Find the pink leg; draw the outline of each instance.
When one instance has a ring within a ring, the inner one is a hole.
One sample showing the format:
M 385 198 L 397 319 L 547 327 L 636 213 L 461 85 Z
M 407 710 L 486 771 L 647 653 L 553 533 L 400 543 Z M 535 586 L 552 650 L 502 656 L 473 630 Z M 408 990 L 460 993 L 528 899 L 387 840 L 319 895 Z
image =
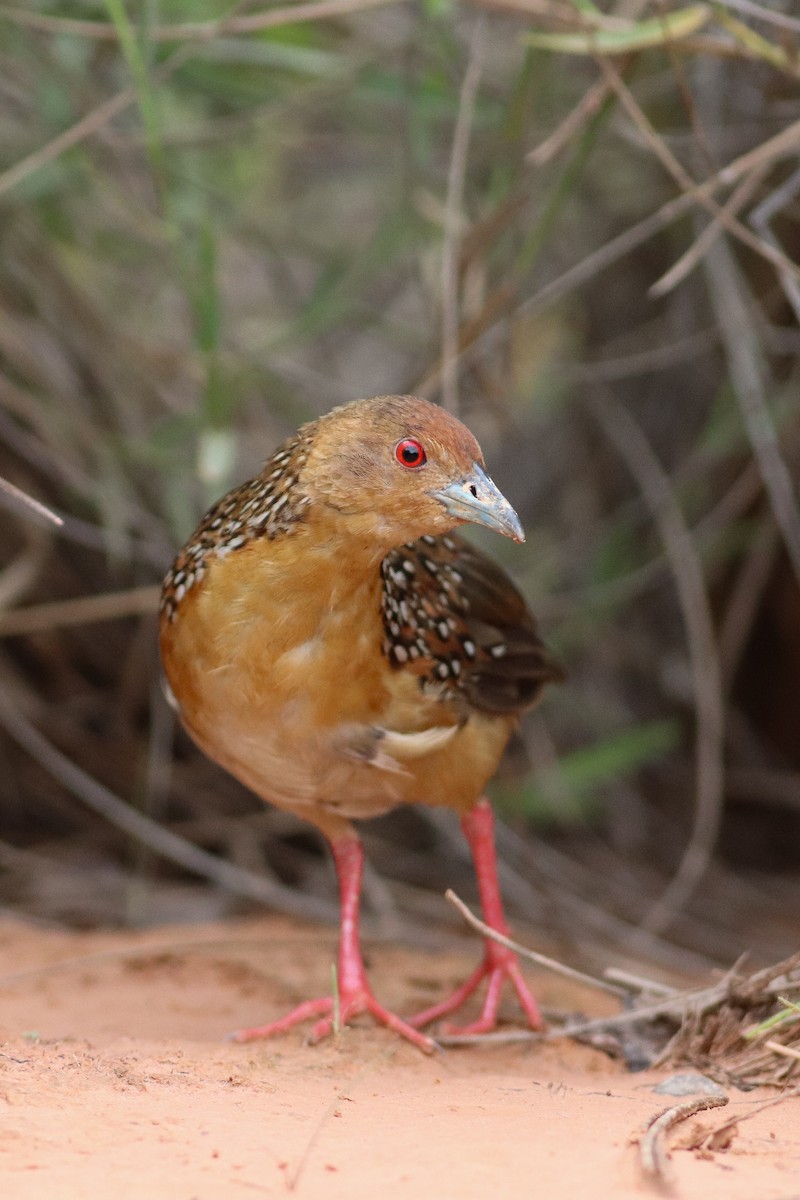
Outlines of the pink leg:
M 495 1029 L 503 984 L 507 978 L 512 983 L 530 1026 L 534 1029 L 540 1029 L 543 1023 L 537 1004 L 523 976 L 515 953 L 486 937 L 483 960 L 465 982 L 447 999 L 415 1016 L 411 1023 L 416 1027 L 420 1027 L 451 1013 L 462 1005 L 486 977 L 488 982 L 486 996 L 480 1018 L 465 1027 L 446 1026 L 443 1032 L 472 1034 L 486 1032 Z M 482 798 L 471 812 L 462 817 L 462 826 L 473 856 L 484 921 L 493 929 L 505 935 L 509 933 L 502 905 L 497 876 L 493 813 L 489 800 Z
M 407 1039 L 423 1051 L 430 1053 L 436 1048 L 435 1042 L 377 1003 L 367 980 L 360 948 L 359 927 L 360 900 L 364 855 L 360 841 L 353 836 L 344 836 L 332 841 L 331 845 L 339 881 L 341 904 L 340 939 L 338 961 L 338 1020 L 341 1026 L 347 1025 L 352 1018 L 363 1013 L 369 1013 L 380 1023 Z M 333 997 L 323 997 L 302 1003 L 283 1018 L 264 1026 L 240 1030 L 233 1034 L 231 1041 L 244 1042 L 264 1038 L 287 1031 L 299 1022 L 316 1017 L 320 1018 L 312 1028 L 309 1040 L 313 1043 L 330 1034 L 334 1030 L 335 1006 Z

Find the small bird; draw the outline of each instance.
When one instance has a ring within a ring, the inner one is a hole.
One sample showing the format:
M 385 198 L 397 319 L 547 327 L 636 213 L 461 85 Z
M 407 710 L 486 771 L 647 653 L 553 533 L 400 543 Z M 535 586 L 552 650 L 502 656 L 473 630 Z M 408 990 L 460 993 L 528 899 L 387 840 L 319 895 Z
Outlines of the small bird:
M 167 683 L 186 730 L 205 752 L 266 801 L 311 821 L 330 843 L 339 880 L 341 917 L 336 996 L 306 1001 L 280 1020 L 232 1035 L 238 1042 L 267 1037 L 313 1018 L 312 1042 L 364 1012 L 427 1052 L 437 1044 L 420 1029 L 457 1009 L 487 979 L 482 1015 L 464 1030 L 479 1033 L 495 1027 L 504 980 L 511 981 L 529 1025 L 539 1028 L 542 1018 L 513 953 L 487 937 L 482 964 L 452 996 L 406 1021 L 380 1005 L 369 986 L 360 949 L 359 914 L 364 855 L 353 821 L 382 814 L 400 804 L 428 804 L 458 811 L 473 856 L 484 919 L 496 931 L 508 933 L 497 880 L 492 808 L 483 794 L 522 712 L 534 704 L 545 684 L 562 674 L 544 647 L 522 596 L 496 563 L 451 531 L 470 522 L 523 542 L 522 524 L 487 473 L 478 442 L 463 424 L 440 408 L 414 396 L 384 396 L 350 402 L 307 424 L 275 451 L 259 475 L 229 493 L 208 512 L 166 576 L 161 603 L 160 646 Z

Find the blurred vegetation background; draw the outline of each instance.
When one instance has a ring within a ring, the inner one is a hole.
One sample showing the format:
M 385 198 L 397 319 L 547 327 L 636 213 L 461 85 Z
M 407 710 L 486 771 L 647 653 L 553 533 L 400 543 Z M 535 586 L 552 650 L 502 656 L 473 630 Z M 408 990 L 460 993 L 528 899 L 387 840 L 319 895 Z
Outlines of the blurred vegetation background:
M 479 436 L 493 475 L 519 510 L 529 537 L 524 549 L 490 543 L 518 578 L 570 677 L 524 725 L 525 751 L 496 784 L 506 891 L 513 916 L 590 963 L 625 949 L 672 968 L 796 949 L 800 892 L 800 525 L 796 483 L 800 461 L 800 17 L 791 1 L 569 0 L 300 0 L 276 7 L 177 0 L 54 0 L 0 8 L 0 476 L 61 514 L 60 528 L 0 492 L 0 904 L 17 915 L 82 924 L 191 920 L 270 908 L 324 918 L 336 913 L 334 877 L 314 832 L 262 804 L 202 756 L 176 728 L 160 694 L 154 619 L 159 578 L 206 504 L 249 474 L 296 425 L 351 397 L 412 390 L 455 408 Z M 363 827 L 372 865 L 366 893 L 372 933 L 420 935 L 453 920 L 440 896 L 446 885 L 473 896 L 456 821 L 422 810 L 398 813 Z

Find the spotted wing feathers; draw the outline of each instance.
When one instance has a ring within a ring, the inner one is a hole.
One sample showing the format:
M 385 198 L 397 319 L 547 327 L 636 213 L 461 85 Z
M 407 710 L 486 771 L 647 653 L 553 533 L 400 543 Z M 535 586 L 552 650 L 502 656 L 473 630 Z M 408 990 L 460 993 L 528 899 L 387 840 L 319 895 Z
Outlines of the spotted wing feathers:
M 427 536 L 391 552 L 382 562 L 383 594 L 384 653 L 393 667 L 415 673 L 424 688 L 437 687 L 445 698 L 459 700 L 480 711 L 499 714 L 514 714 L 534 705 L 545 683 L 560 679 L 563 674 L 537 635 L 535 622 L 522 597 L 502 568 L 456 534 L 441 537 Z

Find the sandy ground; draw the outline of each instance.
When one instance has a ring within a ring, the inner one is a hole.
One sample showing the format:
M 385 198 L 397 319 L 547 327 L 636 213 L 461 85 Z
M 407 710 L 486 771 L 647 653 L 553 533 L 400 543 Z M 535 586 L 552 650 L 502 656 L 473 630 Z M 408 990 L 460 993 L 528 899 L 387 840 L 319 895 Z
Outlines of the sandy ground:
M 326 989 L 335 942 L 332 932 L 268 919 L 233 924 L 127 933 L 69 934 L 0 922 L 0 1195 L 15 1200 L 84 1198 L 202 1200 L 252 1195 L 339 1198 L 565 1198 L 601 1200 L 656 1194 L 640 1173 L 636 1139 L 652 1116 L 676 1101 L 652 1093 L 661 1073 L 632 1075 L 594 1050 L 568 1043 L 449 1050 L 430 1059 L 369 1025 L 347 1030 L 338 1043 L 306 1046 L 299 1031 L 271 1042 L 240 1046 L 222 1040 L 229 1029 L 273 1018 L 302 996 Z M 729 1107 L 696 1117 L 671 1137 L 675 1193 L 687 1200 L 797 1200 L 800 1196 L 800 1099 L 789 1099 L 741 1123 L 728 1149 L 705 1155 L 676 1147 L 698 1123 L 713 1129 L 734 1113 L 746 1115 L 766 1096 L 733 1092 Z M 370 953 L 375 991 L 403 1012 L 413 1011 L 460 977 L 473 960 L 466 955 L 432 955 L 380 946 Z M 598 1011 L 595 999 L 546 977 L 538 989 L 545 1006 Z

